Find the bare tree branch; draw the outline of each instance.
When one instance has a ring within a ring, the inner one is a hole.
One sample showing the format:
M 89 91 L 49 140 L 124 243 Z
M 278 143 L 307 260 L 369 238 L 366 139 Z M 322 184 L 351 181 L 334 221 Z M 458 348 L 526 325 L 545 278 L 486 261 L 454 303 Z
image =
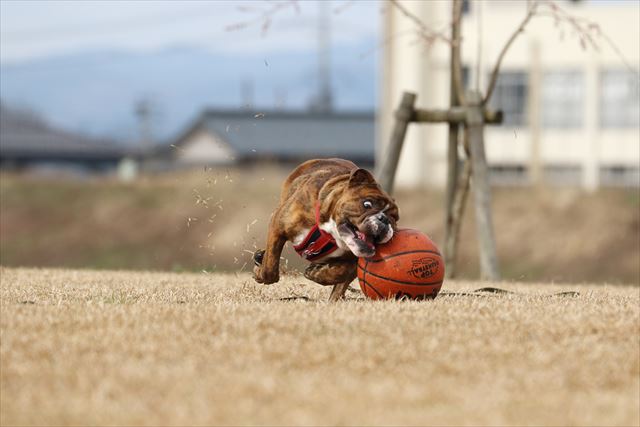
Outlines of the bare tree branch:
M 273 6 L 267 10 L 242 6 L 238 6 L 238 10 L 245 13 L 258 13 L 258 16 L 250 20 L 239 22 L 229 25 L 224 29 L 227 31 L 236 31 L 244 29 L 252 25 L 259 23 L 261 24 L 261 32 L 262 36 L 265 36 L 271 26 L 274 15 L 284 9 L 293 8 L 296 13 L 300 13 L 298 2 L 298 0 L 285 0 L 281 1 L 273 2 Z
M 451 66 L 452 64 L 451 76 L 453 84 L 454 93 L 456 97 L 458 105 L 466 106 L 466 99 L 464 93 L 464 87 L 462 79 L 461 50 L 461 30 L 462 0 L 454 0 L 452 6 L 452 32 L 451 55 Z
M 515 40 L 524 30 L 527 24 L 536 13 L 539 2 L 535 1 L 529 4 L 527 13 L 521 23 L 507 41 L 500 53 L 491 74 L 489 85 L 486 93 L 482 101 L 483 105 L 487 103 L 491 96 L 495 87 L 500 69 L 501 63 L 507 52 Z
M 477 25 L 476 44 L 476 64 L 475 81 L 475 85 L 474 89 L 480 93 L 480 85 L 482 70 L 482 61 L 483 39 L 482 35 L 483 29 L 483 11 L 484 7 L 480 4 L 477 9 L 477 20 L 476 27 Z
M 397 0 L 388 0 L 390 4 L 400 11 L 405 17 L 415 24 L 418 33 L 423 40 L 429 44 L 431 44 L 437 41 L 442 41 L 451 44 L 452 42 L 446 35 L 441 32 L 433 30 L 426 25 L 424 23 L 421 19 L 407 9 Z
M 562 23 L 567 23 L 578 36 L 580 44 L 583 49 L 592 48 L 597 51 L 599 48 L 595 38 L 602 38 L 606 43 L 616 54 L 630 71 L 636 74 L 638 73 L 626 58 L 612 39 L 602 32 L 598 24 L 587 19 L 576 17 L 572 15 L 560 7 L 552 0 L 527 0 L 528 11 L 520 25 L 510 37 L 500 53 L 492 72 L 488 89 L 482 101 L 486 105 L 491 97 L 496 84 L 502 60 L 516 38 L 522 33 L 529 22 L 534 16 L 546 17 L 552 17 L 558 26 Z M 548 11 L 540 11 L 541 6 L 548 8 Z
M 399 31 L 387 37 L 377 45 L 359 55 L 360 59 L 363 59 L 377 51 L 379 49 L 383 48 L 391 43 L 391 42 L 406 36 L 413 35 L 415 31 L 411 30 L 402 30 L 404 31 Z
M 448 122 L 449 129 L 447 155 L 447 175 L 445 227 L 445 235 L 448 242 L 452 233 L 455 223 L 452 219 L 454 201 L 456 195 L 459 191 L 458 186 L 458 177 L 459 173 L 458 160 L 458 150 L 460 127 L 459 123 Z M 463 103 L 466 104 L 460 76 L 456 79 L 455 70 L 460 72 L 461 64 L 460 58 L 461 6 L 461 0 L 454 0 L 452 7 L 451 39 L 455 42 L 451 44 L 450 55 L 450 103 L 451 109 Z M 449 244 L 445 249 L 445 260 L 450 259 Z
M 612 50 L 626 67 L 632 72 L 637 74 L 639 72 L 630 63 L 619 48 L 607 34 L 603 32 L 597 23 L 586 19 L 573 16 L 551 0 L 546 0 L 543 4 L 549 7 L 550 12 L 546 13 L 539 13 L 538 16 L 548 16 L 553 18 L 558 26 L 562 22 L 568 23 L 573 30 L 578 35 L 580 43 L 583 49 L 590 47 L 597 51 L 600 50 L 595 40 L 598 38 L 602 39 Z
M 333 9 L 333 13 L 336 15 L 340 14 L 355 4 L 357 2 L 354 0 L 346 0 L 343 4 L 338 6 Z
M 471 160 L 468 156 L 464 161 L 463 168 L 458 178 L 457 189 L 453 198 L 451 217 L 447 219 L 450 221 L 449 227 L 451 231 L 446 237 L 445 244 L 445 264 L 447 267 L 446 273 L 448 278 L 452 278 L 456 277 L 457 269 L 457 257 L 460 232 L 465 210 L 466 202 L 469 191 L 472 169 Z

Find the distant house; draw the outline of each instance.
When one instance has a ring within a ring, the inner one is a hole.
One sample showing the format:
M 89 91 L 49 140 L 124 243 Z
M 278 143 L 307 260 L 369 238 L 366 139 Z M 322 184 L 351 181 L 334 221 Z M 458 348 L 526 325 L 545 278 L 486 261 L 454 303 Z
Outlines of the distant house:
M 8 108 L 0 105 L 0 168 L 6 169 L 10 168 L 14 169 L 38 167 L 71 169 L 91 172 L 112 170 L 117 166 L 120 160 L 133 154 L 129 149 L 112 141 L 98 140 L 67 131 L 55 128 L 32 114 Z
M 240 163 L 264 160 L 283 162 L 296 162 L 317 157 L 342 157 L 360 164 L 372 165 L 374 157 L 374 112 L 326 113 L 303 111 L 206 110 L 163 153 L 177 166 L 214 165 Z

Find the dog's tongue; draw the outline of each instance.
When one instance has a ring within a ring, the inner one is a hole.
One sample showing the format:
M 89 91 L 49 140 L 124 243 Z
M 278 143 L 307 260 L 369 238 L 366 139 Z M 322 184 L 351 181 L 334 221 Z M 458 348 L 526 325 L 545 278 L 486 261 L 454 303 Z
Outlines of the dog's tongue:
M 375 249 L 375 245 L 370 241 L 370 238 L 360 231 L 358 229 L 356 232 L 356 237 L 360 240 L 364 241 L 368 246 L 371 249 Z

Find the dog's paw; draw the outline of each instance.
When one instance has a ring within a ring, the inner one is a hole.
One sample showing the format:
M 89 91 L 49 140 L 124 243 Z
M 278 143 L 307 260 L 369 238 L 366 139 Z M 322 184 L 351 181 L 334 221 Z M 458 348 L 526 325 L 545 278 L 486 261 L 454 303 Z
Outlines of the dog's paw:
M 268 285 L 275 283 L 279 281 L 279 277 L 274 278 L 272 277 L 264 277 L 260 275 L 256 274 L 254 274 L 254 280 L 258 283 Z
M 279 274 L 268 274 L 263 270 L 261 266 L 254 266 L 254 272 L 253 277 L 256 282 L 262 284 L 266 284 L 266 285 L 275 283 L 279 281 Z
M 253 276 L 254 280 L 258 283 L 263 283 L 262 273 L 261 271 L 262 269 L 260 265 L 255 265 L 253 269 Z
M 262 264 L 265 252 L 266 251 L 261 249 L 256 251 L 255 251 L 253 255 L 253 259 L 255 266 L 259 266 Z

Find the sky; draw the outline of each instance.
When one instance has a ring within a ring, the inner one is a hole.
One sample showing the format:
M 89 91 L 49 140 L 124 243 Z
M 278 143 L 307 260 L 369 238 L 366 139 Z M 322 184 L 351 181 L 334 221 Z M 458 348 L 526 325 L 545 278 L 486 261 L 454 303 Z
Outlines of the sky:
M 315 22 L 320 5 L 314 1 L 198 1 L 149 0 L 125 1 L 106 0 L 64 1 L 53 0 L 37 1 L 0 0 L 0 62 L 6 65 L 39 58 L 83 51 L 106 50 L 148 51 L 179 46 L 195 46 L 223 53 L 255 54 L 315 49 L 317 42 Z M 356 43 L 369 40 L 374 46 L 380 23 L 380 2 L 374 1 L 332 0 L 328 6 L 332 24 L 331 38 L 334 45 Z M 265 21 L 260 15 L 279 5 L 283 6 L 273 15 L 268 29 L 265 34 L 262 28 Z M 249 23 L 246 27 L 234 30 L 228 28 L 241 23 Z

